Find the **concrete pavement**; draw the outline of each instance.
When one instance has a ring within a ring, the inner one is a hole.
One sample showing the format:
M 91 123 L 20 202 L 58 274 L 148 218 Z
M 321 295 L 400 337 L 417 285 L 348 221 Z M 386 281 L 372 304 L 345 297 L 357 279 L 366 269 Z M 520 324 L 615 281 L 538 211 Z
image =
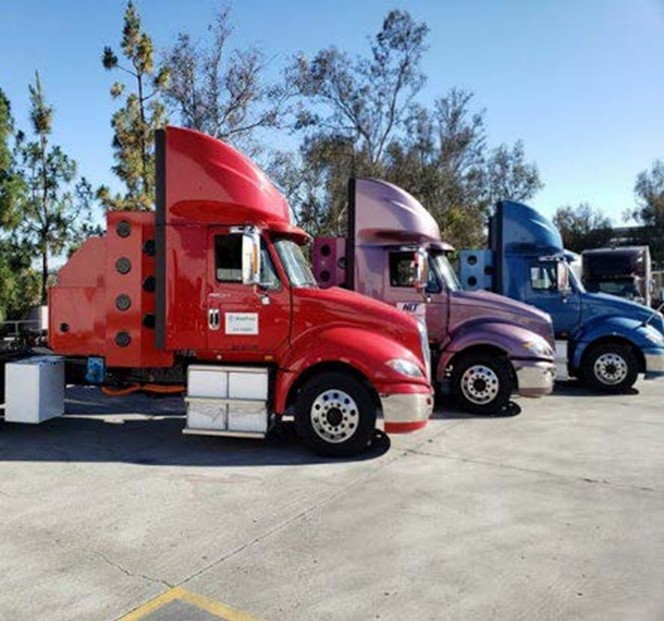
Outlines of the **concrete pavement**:
M 67 416 L 32 428 L 0 423 L 0 619 L 88 620 L 117 619 L 152 604 L 151 621 L 165 599 L 178 617 L 280 620 L 339 619 L 621 619 L 664 619 L 664 382 L 640 382 L 634 395 L 597 397 L 569 384 L 543 400 L 518 400 L 524 411 L 508 418 L 475 418 L 443 409 L 423 432 L 383 440 L 359 461 L 329 461 L 312 456 L 288 434 L 271 443 L 180 435 L 182 407 L 180 399 L 105 399 L 92 389 L 71 390 Z

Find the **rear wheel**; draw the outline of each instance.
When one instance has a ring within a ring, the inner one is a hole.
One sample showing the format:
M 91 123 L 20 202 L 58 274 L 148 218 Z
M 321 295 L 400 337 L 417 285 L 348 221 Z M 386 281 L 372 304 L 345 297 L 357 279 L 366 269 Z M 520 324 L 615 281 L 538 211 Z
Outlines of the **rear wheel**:
M 632 348 L 628 345 L 617 343 L 605 343 L 593 347 L 585 356 L 582 365 L 582 377 L 586 384 L 599 391 L 612 394 L 625 392 L 631 388 L 638 378 L 638 363 Z
M 371 394 L 366 386 L 354 377 L 340 373 L 326 373 L 311 380 L 306 384 L 296 403 L 295 427 L 298 437 L 318 454 L 338 457 L 355 455 L 367 449 L 375 434 L 376 408 Z
M 507 410 L 512 390 L 511 364 L 507 358 L 501 355 L 485 353 L 470 353 L 463 356 L 454 363 L 451 379 L 453 395 L 458 406 L 465 411 L 480 415 L 493 415 L 502 413 Z

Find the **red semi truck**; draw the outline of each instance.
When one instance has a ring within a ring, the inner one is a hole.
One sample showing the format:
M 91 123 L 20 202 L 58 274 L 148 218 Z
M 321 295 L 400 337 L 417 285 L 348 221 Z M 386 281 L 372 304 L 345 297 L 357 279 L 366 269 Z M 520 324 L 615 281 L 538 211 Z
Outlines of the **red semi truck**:
M 319 289 L 300 248 L 309 241 L 308 234 L 291 224 L 288 203 L 255 164 L 226 144 L 191 130 L 169 127 L 156 133 L 156 213 L 109 212 L 105 236 L 89 238 L 61 269 L 49 296 L 49 344 L 54 353 L 65 358 L 67 382 L 119 388 L 185 386 L 187 393 L 187 433 L 263 437 L 281 416 L 293 414 L 298 435 L 318 453 L 347 456 L 364 450 L 374 437 L 377 414 L 382 411 L 386 433 L 412 431 L 425 426 L 433 407 L 432 389 L 428 378 L 427 329 L 415 319 L 383 303 L 349 291 Z
M 550 317 L 538 309 L 496 294 L 463 291 L 446 257 L 453 248 L 441 240 L 439 228 L 434 219 L 416 199 L 400 187 L 378 179 L 358 178 L 349 182 L 348 223 L 348 238 L 319 238 L 314 241 L 314 272 L 322 287 L 338 285 L 395 305 L 425 318 L 431 341 L 433 377 L 444 392 L 451 392 L 462 409 L 478 414 L 495 414 L 506 410 L 513 390 L 526 397 L 539 397 L 551 393 L 555 374 L 553 330 Z

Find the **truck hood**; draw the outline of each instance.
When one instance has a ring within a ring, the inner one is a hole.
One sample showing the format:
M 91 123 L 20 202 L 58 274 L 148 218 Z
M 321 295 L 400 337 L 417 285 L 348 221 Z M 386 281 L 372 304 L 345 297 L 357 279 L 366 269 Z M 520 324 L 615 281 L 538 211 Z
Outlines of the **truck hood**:
M 583 321 L 587 321 L 595 317 L 610 315 L 617 315 L 645 323 L 646 321 L 664 335 L 664 319 L 662 314 L 643 305 L 635 302 L 607 294 L 586 292 L 585 291 L 580 293 L 582 305 Z
M 498 319 L 523 327 L 543 337 L 553 346 L 553 331 L 551 318 L 548 314 L 534 307 L 488 291 L 456 291 L 452 293 L 454 304 L 459 306 L 460 317 L 466 320 L 484 318 L 493 320 Z
M 409 349 L 417 359 L 425 366 L 428 361 L 424 360 L 418 322 L 415 318 L 385 303 L 339 287 L 332 287 L 327 289 L 313 288 L 293 288 L 294 307 L 301 307 L 304 324 L 300 326 L 300 331 L 314 328 L 318 325 L 346 325 L 365 329 L 385 336 L 389 336 Z

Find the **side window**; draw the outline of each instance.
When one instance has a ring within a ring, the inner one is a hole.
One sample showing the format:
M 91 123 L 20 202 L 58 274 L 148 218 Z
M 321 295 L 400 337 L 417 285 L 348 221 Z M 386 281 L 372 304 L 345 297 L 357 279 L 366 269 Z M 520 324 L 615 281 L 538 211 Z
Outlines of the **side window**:
M 390 286 L 395 287 L 413 288 L 415 281 L 415 264 L 413 252 L 393 252 L 389 254 L 389 270 Z
M 263 288 L 269 290 L 279 289 L 280 285 L 280 282 L 275 269 L 268 249 L 262 239 L 261 242 L 261 266 L 260 283 Z
M 215 236 L 215 277 L 218 282 L 237 283 L 242 283 L 242 234 L 230 234 L 228 235 L 219 235 Z
M 440 293 L 442 290 L 436 271 L 434 267 L 434 261 L 429 255 L 429 265 L 428 280 L 426 288 L 426 293 Z
M 540 263 L 530 267 L 530 273 L 531 287 L 533 291 L 557 291 L 557 282 L 556 263 Z

